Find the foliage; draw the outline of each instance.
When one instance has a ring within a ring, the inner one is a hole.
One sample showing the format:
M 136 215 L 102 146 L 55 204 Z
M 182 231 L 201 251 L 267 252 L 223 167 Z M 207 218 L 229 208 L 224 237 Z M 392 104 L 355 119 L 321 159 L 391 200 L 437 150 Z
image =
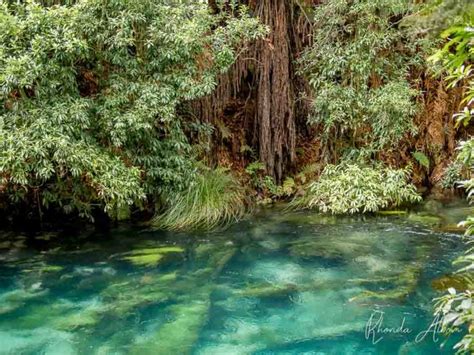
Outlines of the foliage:
M 449 294 L 436 299 L 436 315 L 441 318 L 441 324 L 443 332 L 448 335 L 463 331 L 467 326 L 468 332 L 454 347 L 458 353 L 472 353 L 474 350 L 474 306 L 473 301 L 474 283 L 472 278 L 465 278 L 471 281 L 466 285 L 467 289 L 463 290 L 457 290 L 453 287 L 449 288 Z M 458 272 L 465 273 L 472 276 L 472 272 L 474 269 L 474 249 L 470 249 L 466 255 L 459 258 L 455 261 L 455 264 L 463 264 L 467 265 Z
M 429 159 L 424 153 L 420 152 L 417 151 L 417 152 L 412 153 L 413 156 L 416 161 L 422 166 L 429 170 L 430 165 L 430 161 Z
M 410 70 L 422 66 L 425 47 L 430 44 L 403 26 L 403 20 L 418 9 L 411 0 L 379 0 L 371 1 L 327 0 L 314 8 L 314 33 L 313 44 L 303 55 L 300 61 L 301 73 L 309 78 L 309 82 L 314 92 L 313 111 L 309 119 L 309 124 L 321 124 L 327 137 L 338 144 L 337 149 L 359 155 L 367 155 L 395 145 L 405 133 L 416 131 L 411 118 L 417 113 L 417 106 L 414 101 L 419 92 L 412 88 L 408 79 Z
M 457 161 L 453 161 L 455 162 L 450 163 L 443 173 L 443 178 L 441 184 L 444 189 L 449 189 L 457 187 L 458 183 L 462 178 L 463 168 L 463 164 Z
M 172 193 L 164 197 L 164 211 L 153 219 L 153 225 L 162 228 L 177 230 L 195 228 L 204 228 L 208 229 L 239 220 L 245 214 L 246 195 L 244 190 L 236 179 L 222 168 L 214 170 L 206 170 L 197 175 L 197 179 L 190 184 L 188 188 L 179 193 Z
M 303 171 L 294 178 L 290 176 L 285 178 L 281 185 L 278 185 L 273 177 L 265 174 L 265 165 L 258 161 L 256 161 L 248 165 L 244 171 L 249 175 L 252 186 L 263 194 L 263 204 L 270 203 L 275 199 L 279 199 L 291 197 L 296 192 L 297 184 L 295 179 L 304 179 L 305 176 Z
M 447 74 L 447 78 L 450 87 L 461 85 L 465 88 L 465 96 L 463 100 L 464 107 L 460 113 L 454 115 L 457 125 L 468 125 L 474 115 L 474 73 L 472 67 L 474 60 L 474 7 L 467 8 L 463 17 L 463 21 L 448 28 L 442 35 L 447 42 L 444 47 L 431 57 L 434 62 L 438 63 Z M 437 299 L 436 314 L 442 316 L 442 329 L 448 335 L 460 330 L 467 325 L 468 331 L 460 341 L 454 346 L 458 353 L 472 353 L 474 349 L 474 312 L 473 299 L 474 283 L 470 282 L 464 290 L 449 289 L 449 294 Z M 470 139 L 460 144 L 458 160 L 472 171 L 474 160 L 474 138 Z M 464 255 L 455 262 L 465 265 L 457 272 L 471 277 L 474 270 L 474 249 L 469 248 Z M 466 234 L 468 239 L 468 243 L 472 243 L 472 235 L 474 235 L 474 218 L 470 217 L 460 224 L 467 227 Z M 472 201 L 474 190 L 474 178 L 459 182 L 468 191 L 468 200 Z
M 0 2 L 0 163 L 0 191 L 13 202 L 26 201 L 29 205 L 61 207 L 64 212 L 76 211 L 89 216 L 93 205 L 104 207 L 109 213 L 119 208 L 141 202 L 148 196 L 153 198 L 165 191 L 185 189 L 194 174 L 193 153 L 184 132 L 187 123 L 178 116 L 177 108 L 182 102 L 206 95 L 214 89 L 217 75 L 233 63 L 243 40 L 256 38 L 264 33 L 264 29 L 242 9 L 235 18 L 227 14 L 211 15 L 205 2 L 163 0 L 159 1 L 143 0 L 106 2 L 99 0 L 78 0 L 69 5 L 46 7 L 34 2 Z
M 381 209 L 398 206 L 402 204 L 419 202 L 421 198 L 417 193 L 415 187 L 407 182 L 410 172 L 409 168 L 397 170 L 381 166 L 375 167 L 363 166 L 347 163 L 343 163 L 339 165 L 326 165 L 318 181 L 310 183 L 303 196 L 292 201 L 292 206 L 296 208 L 315 208 L 324 213 L 338 214 L 375 212 Z
M 474 115 L 474 70 L 472 66 L 474 55 L 474 8 L 471 15 L 466 17 L 465 22 L 459 25 L 452 26 L 442 33 L 442 37 L 448 41 L 442 49 L 437 52 L 430 59 L 434 62 L 442 65 L 443 70 L 447 72 L 446 80 L 450 83 L 447 85 L 451 88 L 462 84 L 466 89 L 463 100 L 464 107 L 460 112 L 454 115 L 457 126 L 462 125 L 467 126 Z

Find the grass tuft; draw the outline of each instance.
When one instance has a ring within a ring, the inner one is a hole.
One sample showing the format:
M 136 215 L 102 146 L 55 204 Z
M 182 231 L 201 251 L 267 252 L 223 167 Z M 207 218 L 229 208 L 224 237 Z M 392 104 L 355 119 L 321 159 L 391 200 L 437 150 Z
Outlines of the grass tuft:
M 231 175 L 221 168 L 213 170 L 206 170 L 199 174 L 196 179 L 185 191 L 170 193 L 165 198 L 165 209 L 153 219 L 152 224 L 157 227 L 170 230 L 213 229 L 217 227 L 221 227 L 239 220 L 244 216 L 247 204 L 245 191 L 236 178 Z

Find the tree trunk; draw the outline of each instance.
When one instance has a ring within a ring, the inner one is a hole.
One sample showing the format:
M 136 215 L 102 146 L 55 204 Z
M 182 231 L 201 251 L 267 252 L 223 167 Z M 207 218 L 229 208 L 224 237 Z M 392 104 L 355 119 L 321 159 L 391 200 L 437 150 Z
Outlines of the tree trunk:
M 230 72 L 220 77 L 218 87 L 213 95 L 194 103 L 194 110 L 198 110 L 200 116 L 203 120 L 214 124 L 225 121 L 226 116 L 236 116 L 235 111 L 240 111 L 239 116 L 244 126 L 245 141 L 257 154 L 258 160 L 265 164 L 267 174 L 275 178 L 278 183 L 282 180 L 293 166 L 296 156 L 296 113 L 305 112 L 295 104 L 296 92 L 301 92 L 301 87 L 295 88 L 302 78 L 295 78 L 294 60 L 308 40 L 310 31 L 306 18 L 292 0 L 271 0 L 249 1 L 242 0 L 241 3 L 249 6 L 252 11 L 270 31 L 267 37 L 250 45 L 246 52 L 240 56 Z M 214 10 L 214 2 L 210 0 L 209 5 Z
M 257 90 L 257 96 L 255 118 L 255 144 L 259 149 L 259 159 L 266 164 L 266 172 L 280 181 L 295 159 L 295 145 L 296 139 L 294 105 L 294 97 L 292 65 L 293 61 L 289 36 L 291 16 L 290 2 L 283 0 L 262 0 L 257 5 L 256 14 L 271 30 L 268 38 L 260 41 L 256 45 L 255 57 L 258 64 L 255 77 Z

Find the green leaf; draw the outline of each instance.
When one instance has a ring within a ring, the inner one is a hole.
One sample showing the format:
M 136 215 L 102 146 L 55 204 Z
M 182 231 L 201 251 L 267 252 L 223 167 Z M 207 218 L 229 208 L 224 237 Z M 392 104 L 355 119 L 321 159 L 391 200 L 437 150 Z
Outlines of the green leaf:
M 422 166 L 429 170 L 430 165 L 430 161 L 429 158 L 423 153 L 418 151 L 413 153 L 412 154 L 412 155 L 417 162 Z

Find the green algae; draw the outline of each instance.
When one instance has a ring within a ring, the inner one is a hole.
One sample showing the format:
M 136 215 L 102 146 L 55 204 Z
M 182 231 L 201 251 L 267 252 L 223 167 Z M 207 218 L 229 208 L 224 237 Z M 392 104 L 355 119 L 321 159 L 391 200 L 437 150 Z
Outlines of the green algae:
M 133 251 L 129 253 L 130 255 L 122 257 L 122 260 L 126 260 L 136 266 L 150 267 L 154 267 L 158 265 L 161 260 L 168 254 L 173 253 L 180 253 L 184 252 L 184 249 L 180 247 L 171 247 L 146 248 Z
M 64 269 L 62 266 L 54 265 L 47 265 L 42 267 L 38 270 L 42 273 L 46 273 L 59 272 L 63 270 Z
M 58 317 L 52 321 L 52 327 L 59 330 L 70 331 L 80 328 L 89 327 L 93 327 L 99 323 L 102 318 L 102 314 L 105 310 L 105 307 L 100 311 L 96 309 L 91 309 L 81 310 Z
M 34 299 L 40 298 L 48 294 L 49 290 L 37 290 L 39 291 L 32 290 L 18 289 L 16 290 L 10 291 L 0 295 L 0 314 L 4 314 L 12 312 L 22 307 L 26 303 Z
M 236 253 L 236 248 L 217 245 L 211 246 L 204 244 L 194 250 L 198 260 L 205 262 L 205 266 L 179 280 L 168 278 L 173 282 L 170 291 L 169 297 L 178 302 L 165 309 L 171 320 L 161 325 L 155 334 L 142 341 L 136 342 L 130 349 L 130 354 L 156 354 L 158 350 L 164 354 L 190 354 L 199 336 L 201 330 L 209 317 L 210 305 L 210 295 L 216 286 L 213 281 L 222 271 Z
M 446 292 L 449 288 L 453 288 L 458 291 L 471 290 L 474 288 L 474 279 L 473 275 L 463 274 L 452 274 L 448 275 L 444 275 L 431 281 L 432 288 L 438 291 Z
M 393 301 L 398 302 L 404 300 L 409 295 L 415 291 L 418 283 L 422 268 L 422 263 L 417 263 L 415 264 L 411 264 L 407 266 L 396 276 L 396 280 L 392 281 L 392 278 L 387 278 L 383 279 L 377 278 L 372 280 L 372 284 L 380 284 L 382 280 L 383 282 L 391 281 L 392 287 L 391 289 L 378 291 L 366 290 L 355 296 L 349 299 L 350 303 L 355 301 L 362 302 L 371 300 L 388 301 L 388 302 Z M 364 280 L 363 283 L 368 284 L 370 280 Z
M 130 262 L 134 265 L 137 266 L 141 266 L 150 267 L 157 266 L 160 260 L 162 260 L 164 256 L 161 254 L 146 254 L 144 255 L 127 256 L 122 259 Z
M 408 215 L 408 221 L 418 223 L 429 226 L 433 226 L 442 224 L 442 218 L 436 215 L 425 213 L 412 213 Z
M 313 215 L 311 226 L 297 229 L 294 223 L 286 223 L 283 216 L 274 216 L 255 233 L 253 227 L 237 233 L 238 238 L 221 232 L 187 240 L 185 258 L 184 247 L 164 254 L 160 248 L 175 248 L 173 243 L 181 243 L 185 235 L 174 235 L 168 247 L 162 239 L 154 239 L 140 245 L 117 245 L 111 258 L 108 250 L 89 256 L 75 256 L 74 273 L 63 273 L 64 279 L 58 284 L 61 274 L 54 266 L 67 265 L 64 261 L 65 252 L 56 260 L 54 255 L 31 262 L 22 261 L 14 266 L 19 269 L 19 284 L 27 291 L 34 282 L 41 280 L 41 287 L 51 287 L 51 297 L 27 300 L 14 307 L 0 324 L 12 328 L 11 335 L 17 329 L 34 329 L 46 326 L 53 331 L 74 334 L 71 344 L 75 353 L 89 353 L 183 354 L 190 353 L 215 354 L 241 354 L 277 351 L 294 346 L 290 351 L 307 350 L 304 344 L 321 341 L 336 344 L 339 353 L 354 353 L 361 348 L 349 347 L 344 340 L 362 334 L 370 311 L 375 305 L 381 309 L 410 310 L 412 300 L 422 296 L 426 281 L 415 269 L 423 268 L 427 259 L 431 268 L 432 256 L 443 250 L 436 247 L 437 237 L 424 228 L 413 227 L 406 219 L 383 217 L 374 229 L 339 218 L 340 225 L 324 224 Z M 163 254 L 156 267 L 142 267 L 122 258 Z M 95 281 L 86 293 L 80 285 L 98 275 L 105 266 L 111 266 L 117 273 Z M 39 343 L 21 350 L 39 353 L 55 349 Z M 98 301 L 89 305 L 81 299 L 95 291 Z M 80 267 L 94 269 L 94 274 L 76 272 Z M 436 280 L 440 289 L 454 283 Z M 37 272 L 24 273 L 25 267 Z
M 155 354 L 159 353 L 166 354 L 190 354 L 195 343 L 198 339 L 200 331 L 208 318 L 208 314 L 210 306 L 210 301 L 207 297 L 203 299 L 192 301 L 188 303 L 178 304 L 170 306 L 167 310 L 172 320 L 162 325 L 156 333 L 149 339 L 141 343 L 137 343 L 132 346 L 129 353 L 138 355 Z
M 257 297 L 261 298 L 266 297 L 286 297 L 299 291 L 298 286 L 295 284 L 277 285 L 279 284 L 262 284 L 260 285 L 253 285 L 245 288 L 241 290 L 236 291 L 236 295 L 247 297 Z
M 331 238 L 316 238 L 313 236 L 302 237 L 291 243 L 289 249 L 291 255 L 307 258 L 310 257 L 320 257 L 330 259 L 338 259 L 349 260 L 355 256 L 370 254 L 373 250 L 373 244 L 370 240 L 371 236 L 363 233 L 352 233 L 351 235 L 339 236 L 335 236 Z
M 376 212 L 377 215 L 388 216 L 394 216 L 407 215 L 408 213 L 407 211 L 401 210 L 382 210 Z
M 109 305 L 109 312 L 119 317 L 124 317 L 137 308 L 144 305 L 165 302 L 172 296 L 172 292 L 169 286 L 176 278 L 174 272 L 172 276 L 167 275 L 151 276 L 143 276 L 139 282 L 133 281 L 128 281 L 112 284 L 102 291 L 101 295 L 106 303 Z

